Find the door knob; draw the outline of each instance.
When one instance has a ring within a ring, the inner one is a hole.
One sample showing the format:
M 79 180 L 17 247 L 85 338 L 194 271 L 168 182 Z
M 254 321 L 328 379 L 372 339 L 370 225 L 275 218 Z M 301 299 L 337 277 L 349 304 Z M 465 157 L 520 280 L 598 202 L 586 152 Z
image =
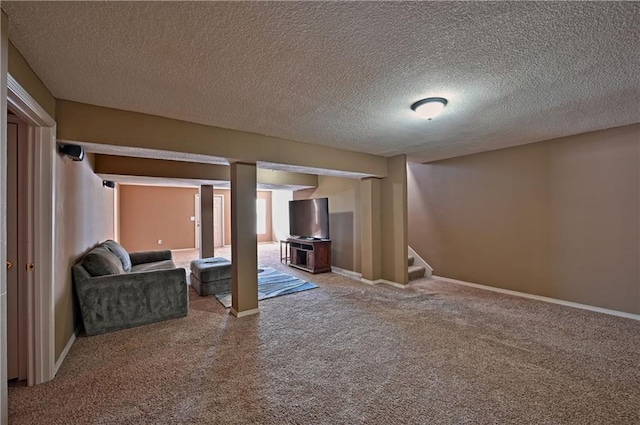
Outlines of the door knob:
M 13 263 L 11 261 L 7 260 L 6 263 L 6 269 L 8 270 L 12 268 L 13 267 Z

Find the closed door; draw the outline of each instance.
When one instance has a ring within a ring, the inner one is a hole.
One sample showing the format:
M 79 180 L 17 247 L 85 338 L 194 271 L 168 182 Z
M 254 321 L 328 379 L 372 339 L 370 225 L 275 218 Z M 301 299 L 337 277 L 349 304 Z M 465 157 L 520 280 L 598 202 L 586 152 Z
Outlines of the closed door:
M 14 116 L 9 116 L 7 126 L 7 274 L 7 359 L 8 379 L 27 379 L 26 342 L 26 311 L 25 300 L 26 293 L 24 285 L 26 261 L 22 251 L 25 246 L 23 229 L 25 224 L 24 190 L 25 168 L 23 160 L 26 153 L 24 145 L 19 148 L 20 131 L 24 131 L 25 126 L 19 125 Z
M 222 247 L 224 243 L 223 232 L 223 196 L 216 195 L 214 198 L 214 247 Z

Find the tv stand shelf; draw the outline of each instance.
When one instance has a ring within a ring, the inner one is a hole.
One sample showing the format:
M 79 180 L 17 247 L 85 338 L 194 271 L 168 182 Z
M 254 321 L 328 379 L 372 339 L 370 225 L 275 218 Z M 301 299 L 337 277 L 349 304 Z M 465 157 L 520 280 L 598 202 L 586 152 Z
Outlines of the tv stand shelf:
M 327 239 L 295 238 L 289 238 L 290 258 L 289 266 L 293 267 L 315 274 L 331 271 L 331 241 Z

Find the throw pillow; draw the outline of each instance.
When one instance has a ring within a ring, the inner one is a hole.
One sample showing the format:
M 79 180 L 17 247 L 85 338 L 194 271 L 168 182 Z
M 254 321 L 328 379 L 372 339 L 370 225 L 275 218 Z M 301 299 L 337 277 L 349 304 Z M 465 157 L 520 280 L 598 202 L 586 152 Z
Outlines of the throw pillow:
M 112 253 L 104 247 L 97 247 L 90 251 L 84 258 L 81 265 L 87 270 L 87 272 L 93 276 L 102 276 L 124 274 L 124 272 L 121 261 Z
M 112 253 L 121 261 L 123 270 L 126 272 L 130 272 L 131 270 L 132 264 L 129 253 L 117 242 L 112 240 L 106 240 L 102 245 L 104 246 Z

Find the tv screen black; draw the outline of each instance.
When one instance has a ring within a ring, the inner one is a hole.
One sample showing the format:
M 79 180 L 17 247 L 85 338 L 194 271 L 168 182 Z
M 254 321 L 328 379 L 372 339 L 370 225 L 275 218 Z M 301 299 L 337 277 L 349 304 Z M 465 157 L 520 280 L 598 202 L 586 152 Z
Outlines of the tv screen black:
M 289 211 L 290 233 L 291 236 L 312 238 L 329 239 L 329 221 L 328 198 L 313 199 L 289 201 Z

